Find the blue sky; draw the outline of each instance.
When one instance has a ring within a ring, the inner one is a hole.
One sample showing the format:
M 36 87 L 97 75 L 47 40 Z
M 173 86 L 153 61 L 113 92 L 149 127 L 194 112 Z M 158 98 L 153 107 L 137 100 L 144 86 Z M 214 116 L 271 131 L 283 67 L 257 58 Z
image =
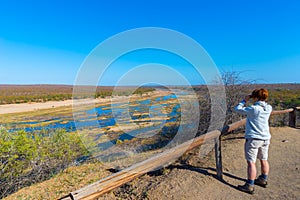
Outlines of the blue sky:
M 60 1 L 54 0 L 35 1 L 29 0 L 0 1 L 0 84 L 74 84 L 76 76 L 84 60 L 97 45 L 111 36 L 130 29 L 145 27 L 161 27 L 178 31 L 192 38 L 204 47 L 215 63 L 220 71 L 241 71 L 244 79 L 255 80 L 261 83 L 300 83 L 300 16 L 299 12 L 300 2 L 296 0 L 276 1 L 259 0 L 245 1 L 240 0 L 232 1 L 218 1 L 214 0 L 206 1 L 189 0 L 181 1 L 172 0 L 132 1 L 112 0 L 108 1 L 92 0 L 81 1 L 71 0 Z M 153 62 L 170 65 L 180 72 L 193 84 L 204 83 L 200 76 L 195 76 L 193 69 L 184 61 L 171 55 L 157 51 L 146 51 L 144 52 L 124 56 L 108 71 L 101 84 L 106 85 L 113 85 L 122 74 L 120 68 L 124 66 L 128 70 L 138 64 L 149 63 Z M 171 84 L 177 84 L 174 78 L 165 74 L 160 74 Z M 137 78 L 146 74 L 136 74 Z

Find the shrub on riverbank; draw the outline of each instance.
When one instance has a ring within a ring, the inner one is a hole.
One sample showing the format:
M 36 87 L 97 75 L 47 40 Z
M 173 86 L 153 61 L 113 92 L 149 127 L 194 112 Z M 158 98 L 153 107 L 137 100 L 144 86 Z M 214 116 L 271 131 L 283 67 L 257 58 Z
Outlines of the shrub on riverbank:
M 23 187 L 51 178 L 55 174 L 63 170 L 74 163 L 79 158 L 88 153 L 80 140 L 80 138 L 74 133 L 69 133 L 63 130 L 57 130 L 53 132 L 46 133 L 32 133 L 23 131 L 13 132 L 9 132 L 1 127 L 0 132 L 0 199 L 18 190 Z

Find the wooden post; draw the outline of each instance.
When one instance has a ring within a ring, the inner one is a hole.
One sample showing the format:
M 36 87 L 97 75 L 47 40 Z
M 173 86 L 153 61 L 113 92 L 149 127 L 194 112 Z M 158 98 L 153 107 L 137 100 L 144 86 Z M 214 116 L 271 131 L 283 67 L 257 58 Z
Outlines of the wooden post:
M 297 109 L 295 108 L 293 108 L 293 112 L 292 110 L 289 114 L 289 126 L 295 128 L 296 128 L 296 113 Z
M 215 155 L 216 167 L 217 177 L 219 180 L 223 180 L 222 162 L 221 146 L 221 135 L 215 139 Z

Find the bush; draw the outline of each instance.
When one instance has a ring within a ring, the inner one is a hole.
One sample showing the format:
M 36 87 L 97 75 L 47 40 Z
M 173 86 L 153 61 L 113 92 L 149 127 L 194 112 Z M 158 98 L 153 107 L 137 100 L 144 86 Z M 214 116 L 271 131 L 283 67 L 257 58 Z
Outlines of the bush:
M 69 133 L 63 130 L 57 130 L 52 133 L 50 131 L 47 135 L 40 133 L 30 133 L 23 131 L 13 132 L 9 132 L 3 128 L 0 128 L 0 199 L 18 190 L 23 187 L 51 178 L 55 174 L 61 171 L 75 162 L 79 158 L 87 154 L 87 152 L 80 139 L 75 133 Z

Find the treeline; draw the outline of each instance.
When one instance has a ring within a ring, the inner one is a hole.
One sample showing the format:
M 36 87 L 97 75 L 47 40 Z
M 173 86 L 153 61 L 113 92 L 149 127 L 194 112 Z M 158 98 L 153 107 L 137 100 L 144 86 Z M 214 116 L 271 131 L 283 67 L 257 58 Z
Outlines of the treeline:
M 56 101 L 71 99 L 72 97 L 73 86 L 61 85 L 0 85 L 0 104 L 23 103 L 37 102 Z
M 0 95 L 0 104 L 14 104 L 25 103 L 38 102 L 57 101 L 61 101 L 65 100 L 72 99 L 72 94 L 46 94 L 44 95 L 18 95 L 20 96 L 14 95 L 6 96 Z
M 23 131 L 13 132 L 9 132 L 0 126 L 0 199 L 18 190 L 23 187 L 39 182 L 43 181 L 50 178 L 54 175 L 68 167 L 68 166 L 76 164 L 75 161 L 88 153 L 78 135 L 74 133 L 69 133 L 63 130 L 57 130 L 53 132 L 37 132 L 31 133 Z
M 115 90 L 111 89 L 109 89 L 97 88 L 95 96 L 95 98 L 104 98 L 108 96 L 128 96 L 132 94 L 141 94 L 139 95 L 146 93 L 155 91 L 155 89 L 154 88 L 146 87 L 140 87 L 132 92 L 132 90 L 127 87 L 121 88 L 117 87 L 119 88 Z
M 71 99 L 73 98 L 73 86 L 65 85 L 0 85 L 0 104 L 26 103 L 35 102 L 60 101 Z M 118 89 L 114 91 L 114 87 L 108 86 L 97 86 L 95 94 L 91 94 L 83 91 L 90 91 L 90 86 L 82 86 L 82 93 L 78 95 L 78 93 L 75 98 L 88 98 L 92 97 L 97 98 L 104 98 L 108 96 L 115 95 L 122 96 L 127 95 L 125 96 L 131 95 L 131 91 L 129 87 L 118 87 Z M 153 91 L 156 89 L 147 87 L 140 87 L 135 90 L 133 94 L 141 94 Z
M 279 108 L 284 109 L 300 106 L 300 89 L 291 90 L 289 89 L 274 89 L 276 90 L 271 90 L 269 100 L 272 105 Z

